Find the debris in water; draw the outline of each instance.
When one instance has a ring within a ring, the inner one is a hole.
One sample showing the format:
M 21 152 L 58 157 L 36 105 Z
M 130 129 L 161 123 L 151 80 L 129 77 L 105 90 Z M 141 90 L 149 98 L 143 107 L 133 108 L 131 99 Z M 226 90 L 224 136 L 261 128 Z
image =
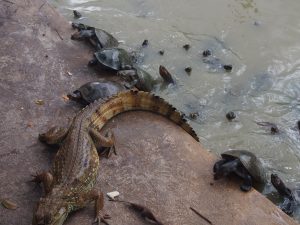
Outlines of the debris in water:
M 81 13 L 76 10 L 73 10 L 74 18 L 76 18 L 77 19 L 82 17 Z
M 148 46 L 149 42 L 147 39 L 145 39 L 142 44 L 143 48 L 144 47 Z
M 229 65 L 223 65 L 223 68 L 226 70 L 224 71 L 230 72 L 232 69 L 233 68 L 232 65 L 228 64 Z
M 192 71 L 192 68 L 190 67 L 186 67 L 185 70 L 185 72 L 189 74 L 189 76 Z
M 231 111 L 226 114 L 226 119 L 227 117 L 228 121 L 231 121 L 236 118 L 236 116 L 234 112 Z
M 207 49 L 208 50 L 204 50 L 202 54 L 203 57 L 207 57 L 213 54 L 212 53 L 211 51 Z
M 184 46 L 183 44 L 183 48 L 187 51 L 189 50 L 191 46 L 189 44 L 185 44 Z
M 164 55 L 164 50 L 160 50 L 159 53 L 160 55 Z

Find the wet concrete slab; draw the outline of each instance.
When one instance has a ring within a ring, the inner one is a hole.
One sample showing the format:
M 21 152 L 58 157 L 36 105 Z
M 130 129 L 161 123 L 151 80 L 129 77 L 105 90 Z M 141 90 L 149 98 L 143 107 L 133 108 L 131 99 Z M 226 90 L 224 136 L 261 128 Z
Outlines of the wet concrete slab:
M 0 103 L 2 119 L 0 125 L 0 198 L 7 198 L 19 204 L 17 210 L 10 210 L 0 207 L 0 224 L 7 225 L 13 224 L 26 225 L 31 223 L 33 209 L 37 201 L 42 194 L 42 190 L 29 182 L 31 175 L 39 171 L 47 170 L 56 151 L 38 142 L 37 135 L 53 125 L 66 125 L 81 107 L 65 100 L 64 95 L 86 82 L 102 79 L 116 79 L 104 71 L 91 70 L 86 66 L 92 54 L 92 49 L 83 43 L 70 40 L 70 36 L 73 31 L 69 23 L 57 13 L 55 9 L 45 1 L 35 0 L 0 0 L 0 7 L 0 80 Z M 104 129 L 111 129 L 115 132 L 117 155 L 107 159 L 102 159 L 97 186 L 105 193 L 115 190 L 119 191 L 122 199 L 145 205 L 166 225 L 209 224 L 190 210 L 192 206 L 214 224 L 226 225 L 283 224 L 298 224 L 282 212 L 263 196 L 254 190 L 246 194 L 239 191 L 237 180 L 222 180 L 215 183 L 212 178 L 212 167 L 217 157 L 208 152 L 197 142 L 180 128 L 166 119 L 154 114 L 145 112 L 131 112 L 122 114 L 112 119 Z M 122 204 L 106 201 L 105 209 L 112 217 L 110 225 L 125 224 L 146 224 L 135 214 Z M 92 224 L 94 211 L 91 203 L 87 208 L 71 214 L 65 224 Z

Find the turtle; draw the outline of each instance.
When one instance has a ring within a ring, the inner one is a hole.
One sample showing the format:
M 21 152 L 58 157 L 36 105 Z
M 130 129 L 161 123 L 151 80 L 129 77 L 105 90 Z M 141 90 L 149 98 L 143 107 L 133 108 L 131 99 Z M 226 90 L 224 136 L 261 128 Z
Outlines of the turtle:
M 274 187 L 277 191 L 279 195 L 283 198 L 283 202 L 281 203 L 279 207 L 280 207 L 282 211 L 289 215 L 291 215 L 293 214 L 295 210 L 297 205 L 299 205 L 299 190 L 292 190 L 286 186 L 282 180 L 281 180 L 277 174 L 271 174 L 271 182 Z
M 119 43 L 117 39 L 110 34 L 104 30 L 86 25 L 81 23 L 72 23 L 73 28 L 76 28 L 78 31 L 73 34 L 72 33 L 71 39 L 74 40 L 87 40 L 98 50 L 103 49 L 101 48 L 117 47 Z
M 266 174 L 262 165 L 261 161 L 252 153 L 246 150 L 228 150 L 221 154 L 222 159 L 218 161 L 214 164 L 213 170 L 214 174 L 214 179 L 217 180 L 228 175 L 233 173 L 242 178 L 244 182 L 240 187 L 241 190 L 245 192 L 250 191 L 254 182 L 262 184 L 266 184 Z
M 93 82 L 89 82 L 83 85 L 72 93 L 67 95 L 69 99 L 80 103 L 86 105 L 91 103 L 99 99 L 103 99 L 103 100 L 124 90 L 126 90 L 125 86 L 119 83 L 111 81 L 95 81 Z
M 140 90 L 148 92 L 152 91 L 155 85 L 159 83 L 159 80 L 154 79 L 151 75 L 144 70 L 139 67 L 135 66 L 134 68 L 130 70 L 125 70 L 119 71 L 118 70 L 117 75 L 121 77 L 125 82 L 126 87 L 130 89 L 131 88 L 135 87 Z
M 94 53 L 94 59 L 90 60 L 88 65 L 91 66 L 100 65 L 104 67 L 105 68 L 116 71 L 130 69 L 134 68 L 133 67 L 132 57 L 129 55 L 127 51 L 121 48 L 104 48 Z
M 149 92 L 153 90 L 155 86 L 161 83 L 167 84 L 171 83 L 175 83 L 171 75 L 168 72 L 168 76 L 165 76 L 165 74 L 159 73 L 162 79 L 155 79 L 147 72 L 139 67 L 135 65 L 132 70 L 126 70 L 118 71 L 117 74 L 118 75 L 126 82 L 127 88 L 131 88 L 134 86 L 138 89 L 144 91 Z

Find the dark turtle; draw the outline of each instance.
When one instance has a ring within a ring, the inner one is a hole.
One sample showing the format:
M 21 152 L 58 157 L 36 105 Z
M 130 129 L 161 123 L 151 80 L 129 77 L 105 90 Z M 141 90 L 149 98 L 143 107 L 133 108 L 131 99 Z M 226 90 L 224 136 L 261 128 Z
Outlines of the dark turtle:
M 296 207 L 299 203 L 298 199 L 299 194 L 295 190 L 293 191 L 287 187 L 286 186 L 282 180 L 281 180 L 277 174 L 271 174 L 271 182 L 272 184 L 279 194 L 283 199 L 283 203 L 279 206 L 282 210 L 284 212 L 289 215 L 292 215 L 296 208 Z
M 72 93 L 67 95 L 69 99 L 79 102 L 86 105 L 87 104 L 94 102 L 96 100 L 101 99 L 105 99 L 122 91 L 126 89 L 125 88 L 124 86 L 116 82 L 110 81 L 105 81 L 101 82 L 89 82 L 83 85 Z
M 252 153 L 246 150 L 230 150 L 221 154 L 222 159 L 216 162 L 213 168 L 214 176 L 215 180 L 219 179 L 233 173 L 237 175 L 242 178 L 244 182 L 240 187 L 241 190 L 246 192 L 250 190 L 254 180 L 258 183 L 266 183 L 266 174 L 262 165 L 261 161 Z
M 71 39 L 74 40 L 87 40 L 98 50 L 102 49 L 103 48 L 117 47 L 119 43 L 117 39 L 115 38 L 110 34 L 104 30 L 97 28 L 91 27 L 87 25 L 79 23 L 72 23 L 73 28 L 79 29 L 76 33 L 72 34 Z
M 94 57 L 89 63 L 90 66 L 93 66 L 99 64 L 104 67 L 113 70 L 117 71 L 121 70 L 132 69 L 132 58 L 127 52 L 127 51 L 121 48 L 104 48 L 94 53 Z
M 138 67 L 133 68 L 135 69 L 128 70 L 118 71 L 117 75 L 119 75 L 126 83 L 126 87 L 129 88 L 133 88 L 134 86 L 138 89 L 140 90 L 149 92 L 153 90 L 154 86 L 159 83 L 159 80 L 155 80 L 151 75 L 142 69 Z

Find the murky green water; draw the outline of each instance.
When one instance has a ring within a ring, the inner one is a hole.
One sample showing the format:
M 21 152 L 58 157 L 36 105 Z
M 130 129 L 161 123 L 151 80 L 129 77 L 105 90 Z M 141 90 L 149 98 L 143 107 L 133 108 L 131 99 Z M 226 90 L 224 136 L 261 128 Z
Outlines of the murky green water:
M 124 47 L 130 50 L 136 49 L 146 38 L 151 43 L 145 52 L 145 60 L 141 66 L 157 78 L 159 65 L 164 65 L 176 78 L 177 84 L 161 91 L 159 87 L 155 91 L 187 114 L 191 112 L 199 112 L 199 118 L 190 121 L 199 135 L 204 146 L 214 152 L 221 152 L 230 148 L 251 150 L 264 160 L 266 166 L 270 172 L 276 172 L 292 186 L 300 181 L 299 173 L 300 169 L 300 135 L 295 123 L 300 119 L 299 111 L 300 77 L 300 3 L 295 0 L 274 0 L 270 1 L 258 0 L 214 0 L 208 1 L 190 0 L 186 1 L 176 0 L 129 0 L 125 1 L 119 0 L 112 1 L 106 0 L 66 0 L 53 2 L 69 20 L 73 20 L 72 9 L 80 11 L 84 16 L 80 21 L 106 30 L 122 41 Z M 202 53 L 206 49 L 212 50 L 215 57 L 219 58 L 222 62 L 233 65 L 232 73 L 228 73 L 217 68 L 212 68 L 207 64 L 203 62 Z M 277 124 L 280 130 L 278 135 L 270 135 L 264 128 L 257 125 L 254 121 L 269 121 Z M 237 112 L 237 118 L 235 122 L 228 122 L 224 115 L 229 111 Z M 192 74 L 188 76 L 183 69 L 188 66 L 192 67 Z M 185 44 L 191 44 L 191 49 L 187 52 L 181 47 Z M 163 56 L 158 54 L 159 49 L 166 51 Z

